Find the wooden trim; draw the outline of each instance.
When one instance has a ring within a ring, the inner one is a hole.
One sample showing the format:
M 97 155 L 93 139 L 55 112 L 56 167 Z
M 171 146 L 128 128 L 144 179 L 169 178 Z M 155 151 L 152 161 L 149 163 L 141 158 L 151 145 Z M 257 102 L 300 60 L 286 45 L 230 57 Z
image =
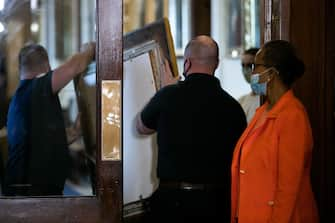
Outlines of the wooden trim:
M 123 56 L 122 52 L 123 28 L 122 26 L 123 22 L 122 14 L 123 10 L 123 0 L 99 0 L 97 6 L 98 13 L 97 24 L 97 57 L 98 61 L 97 66 L 97 138 L 98 149 L 97 158 L 97 194 L 100 200 L 101 208 L 102 222 L 121 222 L 122 216 L 122 162 L 120 161 L 102 161 L 101 158 L 101 102 L 101 84 L 102 80 L 122 80 L 123 70 Z
M 70 197 L 66 198 L 62 197 L 52 198 L 42 198 L 21 198 L 9 199 L 0 198 L 0 222 L 8 222 L 12 223 L 19 222 L 24 222 L 45 223 L 74 222 L 87 223 L 98 222 L 100 210 L 99 201 L 94 197 Z
M 264 13 L 265 11 L 264 18 L 264 42 L 271 40 L 279 39 L 288 40 L 290 39 L 290 27 L 291 5 L 291 0 L 262 0 L 264 7 Z
M 335 4 L 333 0 L 320 0 L 316 5 L 314 0 L 265 0 L 269 2 L 277 2 L 277 6 L 272 6 L 272 12 L 278 16 L 278 26 L 274 26 L 270 27 L 271 33 L 269 40 L 278 38 L 288 40 L 295 46 L 299 55 L 305 63 L 306 69 L 304 76 L 294 85 L 294 92 L 304 105 L 309 115 L 313 132 L 314 143 L 312 168 L 311 172 L 313 188 L 318 206 L 320 218 L 320 222 L 334 222 L 335 218 L 333 214 L 335 210 L 334 202 L 335 196 L 333 186 L 335 183 L 335 164 L 334 160 L 335 154 L 334 148 L 335 140 L 335 117 L 334 113 L 335 93 L 335 82 L 333 61 L 335 60 L 335 48 L 334 43 L 335 33 L 333 27 L 333 23 L 335 16 Z
M 326 165 L 328 177 L 327 187 L 322 191 L 326 191 L 325 200 L 323 207 L 322 217 L 330 222 L 335 222 L 334 212 L 335 210 L 334 199 L 335 201 L 335 193 L 334 189 L 335 181 L 335 152 L 334 148 L 335 142 L 335 70 L 334 66 L 335 56 L 335 42 L 334 44 L 335 34 L 334 24 L 335 18 L 335 1 L 331 0 L 326 0 L 325 7 L 325 14 L 326 22 L 325 20 L 326 42 L 326 51 L 325 70 L 327 79 L 326 82 L 326 95 L 328 96 L 326 100 L 326 110 L 329 111 L 326 116 L 325 121 L 327 131 L 326 138 L 326 142 L 327 153 L 325 156 L 327 160 Z
M 260 15 L 259 19 L 260 29 L 260 43 L 261 47 L 263 45 L 265 40 L 264 41 L 265 33 L 265 23 L 266 25 L 265 18 L 265 11 L 266 13 L 265 2 L 267 0 L 260 0 L 259 11 Z
M 264 0 L 264 34 L 264 39 L 263 37 L 264 43 L 272 39 L 272 25 L 271 21 L 272 13 L 272 0 Z
M 97 54 L 98 62 L 97 67 L 98 77 L 98 83 L 102 80 L 122 80 L 122 14 L 122 0 L 98 0 L 97 3 L 98 16 L 97 21 Z
M 280 3 L 279 21 L 280 31 L 279 30 L 280 39 L 285 40 L 289 40 L 290 38 L 290 24 L 291 6 L 291 0 L 281 0 Z

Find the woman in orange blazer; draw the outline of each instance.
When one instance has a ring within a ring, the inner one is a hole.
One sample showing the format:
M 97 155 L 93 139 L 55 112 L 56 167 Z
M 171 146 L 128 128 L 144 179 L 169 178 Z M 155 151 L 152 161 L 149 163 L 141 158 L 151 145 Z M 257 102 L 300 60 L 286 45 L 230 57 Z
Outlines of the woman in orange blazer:
M 308 117 L 303 105 L 294 95 L 290 88 L 294 81 L 304 73 L 304 63 L 296 57 L 294 49 L 288 41 L 276 40 L 265 44 L 256 55 L 251 84 L 254 92 L 261 95 L 265 95 L 267 100 L 257 111 L 249 125 L 240 138 L 235 148 L 232 165 L 232 207 L 231 223 L 315 223 L 319 222 L 316 205 L 310 182 L 310 170 L 313 142 L 311 129 Z

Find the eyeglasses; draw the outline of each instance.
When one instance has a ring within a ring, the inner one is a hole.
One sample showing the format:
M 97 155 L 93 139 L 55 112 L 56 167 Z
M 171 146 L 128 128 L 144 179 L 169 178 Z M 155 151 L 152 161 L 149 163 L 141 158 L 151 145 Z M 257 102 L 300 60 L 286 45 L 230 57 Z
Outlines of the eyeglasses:
M 253 64 L 254 63 L 241 63 L 241 66 L 244 68 L 251 68 L 252 70 Z
M 251 68 L 253 70 L 258 66 L 263 66 L 267 67 L 266 64 L 257 63 L 259 64 L 251 63 L 242 63 L 241 66 L 245 68 Z
M 254 71 L 258 65 L 259 66 L 269 67 L 265 64 L 260 63 L 256 64 L 254 62 L 251 66 L 252 71 Z

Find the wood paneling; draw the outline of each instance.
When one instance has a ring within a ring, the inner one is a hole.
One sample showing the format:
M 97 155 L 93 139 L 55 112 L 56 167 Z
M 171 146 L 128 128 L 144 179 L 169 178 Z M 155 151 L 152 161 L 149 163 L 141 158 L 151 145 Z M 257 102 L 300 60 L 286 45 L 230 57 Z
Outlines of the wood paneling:
M 322 211 L 322 215 L 323 219 L 332 219 L 327 222 L 335 222 L 334 211 L 335 213 L 335 203 L 334 205 L 335 197 L 335 149 L 334 151 L 335 145 L 335 68 L 334 64 L 335 60 L 335 42 L 334 44 L 335 36 L 334 22 L 335 20 L 335 1 L 331 0 L 327 0 L 325 4 L 325 19 L 326 17 L 325 26 L 326 35 L 325 54 L 326 57 L 324 62 L 326 79 L 325 88 L 326 101 L 324 106 L 326 111 L 324 123 L 325 127 L 324 144 L 326 149 L 325 150 L 324 159 L 325 157 L 325 167 L 326 171 L 323 178 L 326 178 L 325 187 L 320 189 L 325 191 L 323 195 L 324 203 L 321 204 Z M 317 172 L 314 174 L 317 175 Z
M 97 113 L 97 136 L 98 148 L 101 148 L 101 121 L 101 80 L 122 80 L 123 66 L 122 41 L 123 37 L 122 32 L 122 0 L 100 0 L 97 5 L 98 11 L 97 23 L 98 31 L 97 59 L 98 63 L 97 70 L 98 75 L 97 78 L 97 100 L 98 104 Z M 97 155 L 97 166 L 98 170 L 97 187 L 97 193 L 102 206 L 100 210 L 102 215 L 102 222 L 121 222 L 122 216 L 122 161 L 101 161 L 101 149 L 99 149 Z
M 97 69 L 99 74 L 98 80 L 121 80 L 122 74 L 122 0 L 98 0 L 97 3 L 98 15 L 97 19 L 98 37 L 98 51 L 97 55 L 99 61 Z
M 286 1 L 278 0 L 272 0 L 272 2 L 268 4 L 270 5 L 269 10 L 271 10 L 271 16 L 268 16 L 268 20 L 271 24 L 271 34 L 272 38 L 270 39 L 278 39 L 289 40 L 289 36 L 290 32 L 289 33 L 290 25 L 290 10 L 291 0 L 284 0 Z
M 335 57 L 335 47 L 334 45 L 335 33 L 333 26 L 335 19 L 335 4 L 333 0 L 321 0 L 317 2 L 313 0 L 284 0 L 280 1 L 274 0 L 266 0 L 268 5 L 272 3 L 271 39 L 285 39 L 290 41 L 296 47 L 298 54 L 303 60 L 306 66 L 306 71 L 303 77 L 297 82 L 293 88 L 295 93 L 305 106 L 309 115 L 313 131 L 314 141 L 312 172 L 312 183 L 318 204 L 321 222 L 335 222 L 335 218 L 333 214 L 335 210 L 335 206 L 334 202 L 335 198 L 334 188 L 335 184 L 335 174 L 334 170 L 335 164 L 334 135 L 334 77 L 335 69 L 334 65 Z
M 334 198 L 332 193 L 331 182 L 334 177 L 333 173 L 330 173 L 332 164 L 335 161 L 333 152 L 334 144 L 330 142 L 330 136 L 333 129 L 333 123 L 328 121 L 332 112 L 329 107 L 332 99 L 332 89 L 328 86 L 331 81 L 331 74 L 326 69 L 328 57 L 326 50 L 328 46 L 326 41 L 327 31 L 327 25 L 326 4 L 327 0 L 318 1 L 318 4 L 311 0 L 305 1 L 296 0 L 291 2 L 290 39 L 293 44 L 297 47 L 298 52 L 305 62 L 306 67 L 306 71 L 304 75 L 297 83 L 294 87 L 296 94 L 303 102 L 308 112 L 313 130 L 314 140 L 313 160 L 312 169 L 312 182 L 316 197 L 322 222 L 334 222 L 334 218 L 331 213 L 333 208 L 331 203 Z M 325 220 L 333 218 L 333 220 Z
M 71 223 L 75 222 L 86 223 L 99 222 L 100 216 L 100 205 L 98 200 L 93 197 L 85 197 L 63 198 L 33 198 L 11 199 L 0 199 L 0 222 L 7 223 L 25 222 L 30 223 L 58 223 L 62 222 Z

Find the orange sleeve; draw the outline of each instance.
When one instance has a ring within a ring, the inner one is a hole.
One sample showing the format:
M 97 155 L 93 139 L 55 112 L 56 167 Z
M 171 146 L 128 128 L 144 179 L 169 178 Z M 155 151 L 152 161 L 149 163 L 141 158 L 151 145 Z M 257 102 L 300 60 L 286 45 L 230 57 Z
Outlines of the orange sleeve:
M 284 113 L 277 119 L 278 123 L 277 127 L 279 144 L 278 149 L 278 168 L 277 183 L 272 215 L 269 223 L 285 223 L 289 222 L 293 212 L 297 198 L 297 195 L 299 190 L 307 160 L 306 154 L 312 146 L 312 138 L 308 119 L 303 111 L 299 109 L 294 109 Z

